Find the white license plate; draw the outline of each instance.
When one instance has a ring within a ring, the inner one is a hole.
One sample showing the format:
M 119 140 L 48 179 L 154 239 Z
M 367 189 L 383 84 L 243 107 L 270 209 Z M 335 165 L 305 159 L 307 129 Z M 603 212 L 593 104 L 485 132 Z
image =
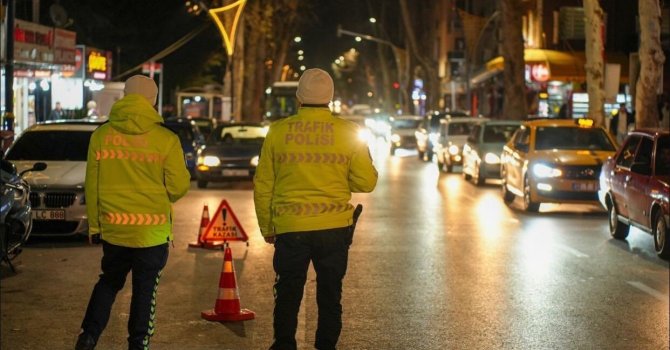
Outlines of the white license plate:
M 33 208 L 32 213 L 32 218 L 38 220 L 65 220 L 65 211 L 63 210 L 34 210 Z
M 249 170 L 243 169 L 225 169 L 222 171 L 222 175 L 225 176 L 249 176 Z
M 579 191 L 594 192 L 598 190 L 598 183 L 596 182 L 580 182 L 578 183 L 573 183 L 572 186 L 573 191 Z

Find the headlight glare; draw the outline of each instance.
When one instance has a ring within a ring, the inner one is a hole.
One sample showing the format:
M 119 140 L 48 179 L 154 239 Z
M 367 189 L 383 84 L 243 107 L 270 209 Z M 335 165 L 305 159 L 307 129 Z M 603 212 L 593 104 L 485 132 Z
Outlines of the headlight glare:
M 543 178 L 558 177 L 562 175 L 562 171 L 560 169 L 554 168 L 545 164 L 535 164 L 532 169 L 535 176 L 539 178 Z
M 450 145 L 452 146 L 449 146 L 448 151 L 451 155 L 457 155 L 459 153 L 459 149 L 458 146 L 454 145 Z
M 250 163 L 251 166 L 257 167 L 259 162 L 259 157 L 258 155 L 251 158 Z
M 490 164 L 499 164 L 500 162 L 500 157 L 496 154 L 489 152 L 488 154 L 487 152 L 484 158 L 485 163 Z
M 220 160 L 218 157 L 214 156 L 205 156 L 203 157 L 199 157 L 199 164 L 203 164 L 209 167 L 213 167 L 221 165 L 220 164 Z M 200 162 L 200 158 L 202 158 L 202 162 Z
M 401 139 L 400 135 L 396 134 L 393 134 L 391 137 L 391 141 L 395 143 L 400 142 L 401 140 Z

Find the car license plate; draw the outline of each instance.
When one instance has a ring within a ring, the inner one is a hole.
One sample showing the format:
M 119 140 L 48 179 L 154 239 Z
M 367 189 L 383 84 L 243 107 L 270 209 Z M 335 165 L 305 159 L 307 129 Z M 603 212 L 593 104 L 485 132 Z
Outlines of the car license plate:
M 222 175 L 225 176 L 249 176 L 249 170 L 243 169 L 225 169 L 222 171 Z
M 32 218 L 36 220 L 65 220 L 65 211 L 63 210 L 34 210 L 33 208 L 32 213 Z
M 598 190 L 598 183 L 596 182 L 580 182 L 578 183 L 573 183 L 572 186 L 573 191 L 579 191 L 594 192 Z

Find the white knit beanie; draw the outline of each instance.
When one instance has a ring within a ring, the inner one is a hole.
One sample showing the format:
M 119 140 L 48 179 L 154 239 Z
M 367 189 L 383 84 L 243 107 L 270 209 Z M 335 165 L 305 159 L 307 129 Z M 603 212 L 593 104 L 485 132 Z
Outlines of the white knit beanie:
M 299 81 L 296 95 L 300 103 L 305 104 L 329 104 L 333 98 L 334 92 L 334 86 L 333 81 L 329 74 L 323 70 L 316 68 L 305 70 Z
M 156 105 L 158 89 L 154 80 L 146 76 L 142 75 L 135 75 L 126 80 L 125 85 L 124 92 L 126 95 L 131 94 L 139 94 L 143 96 L 150 102 L 152 106 Z

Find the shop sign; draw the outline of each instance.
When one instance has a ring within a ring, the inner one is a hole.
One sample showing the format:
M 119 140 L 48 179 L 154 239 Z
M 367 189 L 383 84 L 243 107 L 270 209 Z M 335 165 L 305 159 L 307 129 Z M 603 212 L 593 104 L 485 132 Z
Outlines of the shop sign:
M 14 59 L 18 62 L 43 63 L 54 63 L 54 56 L 51 47 L 53 40 L 53 28 L 34 23 L 16 19 L 14 31 Z
M 112 57 L 111 52 L 87 47 L 84 51 L 85 53 L 84 67 L 85 79 L 106 80 L 111 80 L 111 71 Z
M 543 63 L 534 63 L 532 64 L 526 64 L 525 69 L 526 67 L 526 76 L 528 81 L 543 82 L 547 82 L 550 78 L 550 73 L 549 69 L 547 65 Z
M 71 65 L 75 65 L 76 45 L 76 32 L 66 30 L 57 27 L 54 31 L 54 41 L 53 45 L 54 57 L 54 63 L 58 64 Z

